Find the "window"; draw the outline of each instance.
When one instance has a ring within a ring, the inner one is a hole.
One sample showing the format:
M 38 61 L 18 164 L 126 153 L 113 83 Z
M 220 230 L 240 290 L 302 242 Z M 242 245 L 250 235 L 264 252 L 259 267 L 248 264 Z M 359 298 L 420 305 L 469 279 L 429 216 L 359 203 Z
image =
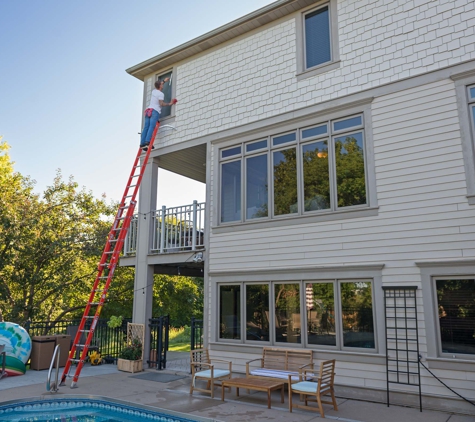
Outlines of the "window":
M 475 71 L 470 72 L 464 72 L 452 75 L 450 79 L 454 80 L 456 91 L 460 125 L 462 146 L 466 179 L 467 189 L 467 201 L 469 205 L 475 205 Z
M 219 337 L 227 339 L 240 339 L 241 337 L 240 329 L 241 313 L 241 299 L 240 294 L 241 290 L 241 286 L 237 285 L 232 285 L 228 286 L 222 286 L 220 290 L 219 311 L 220 315 L 219 316 L 220 325 L 219 329 L 220 333 Z
M 299 284 L 275 284 L 274 292 L 275 314 L 275 342 L 294 343 L 301 343 L 300 293 L 300 288 Z
M 248 284 L 246 287 L 246 340 L 255 341 L 269 341 L 269 284 Z
M 472 135 L 475 140 L 475 86 L 471 86 L 467 89 L 468 93 L 469 111 L 469 112 L 472 128 Z
M 305 49 L 306 69 L 311 68 L 327 62 L 331 60 L 330 27 L 329 7 L 326 6 L 306 14 L 304 18 L 305 36 Z
M 171 101 L 172 97 L 172 91 L 173 75 L 172 71 L 165 73 L 157 76 L 157 79 L 161 79 L 162 80 L 168 78 L 169 78 L 169 81 L 164 84 L 162 91 L 164 95 L 164 101 L 165 103 L 169 103 Z M 162 107 L 161 112 L 161 118 L 163 118 L 167 117 L 171 115 L 171 112 L 172 106 L 165 106 L 167 107 Z
M 462 354 L 475 355 L 475 278 L 455 278 L 435 279 L 438 311 L 438 326 L 440 337 L 440 345 L 442 354 Z
M 290 344 L 339 350 L 376 350 L 373 299 L 373 283 L 372 279 L 356 280 L 337 280 L 256 283 L 251 282 L 234 285 L 223 284 L 219 285 L 220 309 L 220 339 L 225 340 L 229 339 L 240 340 L 242 335 L 238 328 L 245 325 L 246 333 L 241 343 L 262 342 L 273 344 Z M 241 323 L 240 304 L 245 301 L 245 314 L 243 318 L 245 324 Z
M 297 58 L 297 80 L 338 68 L 339 64 L 338 32 L 337 13 L 337 0 L 331 0 L 322 4 L 316 8 L 307 9 L 300 15 L 296 22 Z
M 367 193 L 364 124 L 363 115 L 359 114 L 341 119 L 328 121 L 296 129 L 286 133 L 270 135 L 265 139 L 261 139 L 233 146 L 220 150 L 220 207 L 220 223 L 240 222 L 303 215 L 308 213 L 329 212 L 368 205 Z

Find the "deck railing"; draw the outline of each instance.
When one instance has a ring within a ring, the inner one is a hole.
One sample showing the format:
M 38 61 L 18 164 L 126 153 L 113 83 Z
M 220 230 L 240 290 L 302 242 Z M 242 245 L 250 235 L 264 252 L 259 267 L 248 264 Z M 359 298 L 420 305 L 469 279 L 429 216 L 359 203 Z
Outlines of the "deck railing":
M 191 250 L 192 251 L 199 250 L 204 248 L 204 231 L 205 203 L 199 203 L 195 200 L 193 204 L 168 208 L 164 206 L 159 210 L 152 212 L 153 224 L 152 242 L 150 252 L 158 254 Z M 136 215 L 131 223 L 125 242 L 124 250 L 125 255 L 135 255 L 138 235 L 137 229 L 138 225 L 138 218 Z

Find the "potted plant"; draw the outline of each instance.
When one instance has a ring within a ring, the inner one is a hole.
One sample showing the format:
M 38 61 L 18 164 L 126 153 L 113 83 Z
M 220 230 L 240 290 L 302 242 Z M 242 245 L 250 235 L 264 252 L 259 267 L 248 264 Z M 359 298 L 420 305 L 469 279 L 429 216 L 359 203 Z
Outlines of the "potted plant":
M 138 338 L 133 338 L 129 345 L 123 348 L 119 354 L 119 357 L 117 361 L 118 370 L 135 373 L 143 371 L 142 346 L 142 341 Z

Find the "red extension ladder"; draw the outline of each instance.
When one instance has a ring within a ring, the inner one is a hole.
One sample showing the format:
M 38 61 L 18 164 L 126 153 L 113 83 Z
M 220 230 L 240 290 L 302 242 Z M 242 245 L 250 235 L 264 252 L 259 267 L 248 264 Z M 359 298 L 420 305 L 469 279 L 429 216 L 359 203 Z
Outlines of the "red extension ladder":
M 161 122 L 157 123 L 141 166 L 140 157 L 143 151 L 139 148 L 121 201 L 115 218 L 107 239 L 98 268 L 98 272 L 91 291 L 86 307 L 76 334 L 61 379 L 61 385 L 64 385 L 66 378 L 69 374 L 72 363 L 77 363 L 76 370 L 70 388 L 75 388 L 83 366 L 88 354 L 89 347 L 93 338 L 95 328 L 106 299 L 107 293 L 115 271 L 134 212 L 136 204 L 136 198 L 153 145 L 156 136 Z M 77 348 L 83 348 L 79 360 L 75 358 Z M 79 344 L 84 333 L 87 335 L 85 343 Z M 86 329 L 87 321 L 93 319 L 90 328 Z M 90 310 L 95 306 L 95 312 Z

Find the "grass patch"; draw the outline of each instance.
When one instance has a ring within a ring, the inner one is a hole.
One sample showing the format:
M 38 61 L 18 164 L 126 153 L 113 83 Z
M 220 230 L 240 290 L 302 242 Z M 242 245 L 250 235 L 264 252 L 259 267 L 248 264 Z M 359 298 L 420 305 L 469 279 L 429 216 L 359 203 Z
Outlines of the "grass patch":
M 169 346 L 168 351 L 191 351 L 191 327 L 181 327 L 177 328 L 173 327 L 170 327 L 169 334 Z

